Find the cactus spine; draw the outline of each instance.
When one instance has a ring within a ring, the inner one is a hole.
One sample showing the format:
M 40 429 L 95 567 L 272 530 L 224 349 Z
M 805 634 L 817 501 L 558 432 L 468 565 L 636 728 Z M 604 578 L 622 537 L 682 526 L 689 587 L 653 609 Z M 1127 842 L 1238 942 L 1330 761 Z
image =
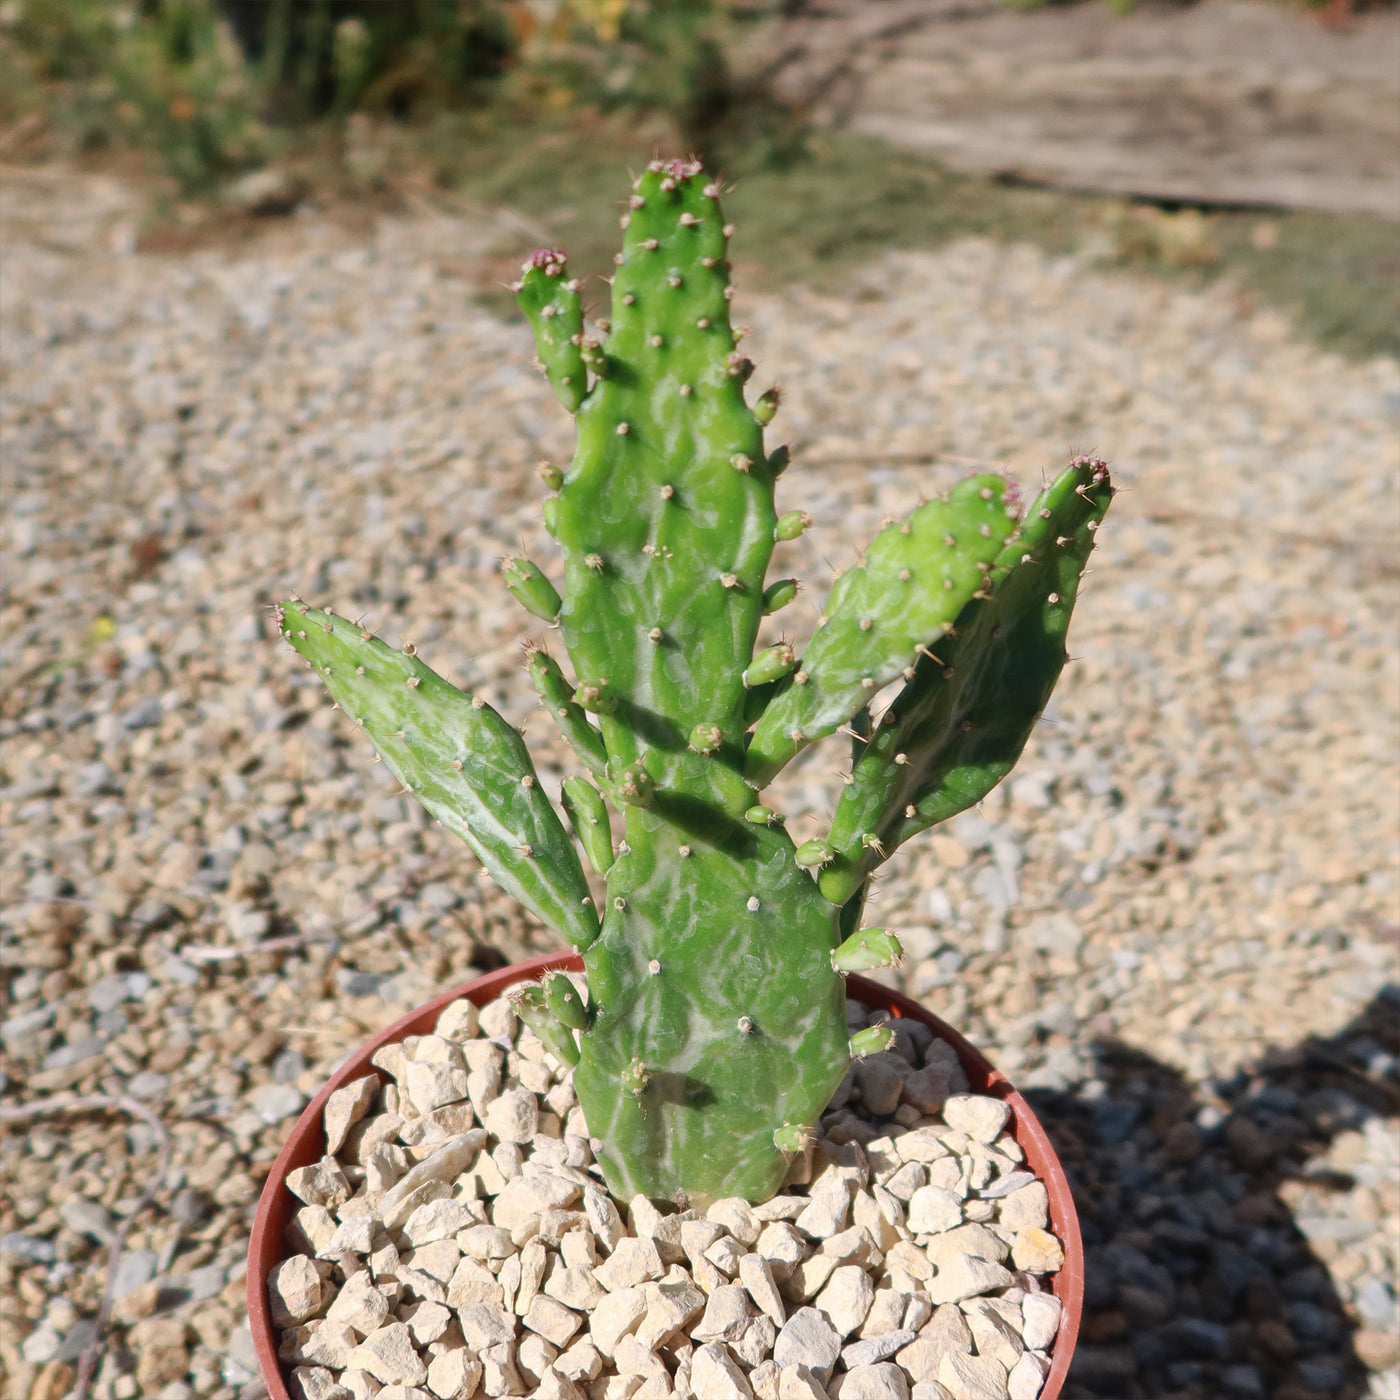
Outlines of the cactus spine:
M 577 454 L 566 472 L 550 467 L 545 520 L 564 557 L 562 595 L 530 560 L 507 560 L 504 582 L 530 612 L 559 626 L 577 682 L 538 646 L 526 657 L 533 684 L 591 777 L 566 780 L 562 805 L 608 893 L 595 911 L 577 850 L 539 786 L 520 738 L 493 709 L 339 619 L 298 602 L 284 605 L 281 628 L 400 777 L 512 893 L 584 955 L 587 1001 L 559 976 L 518 995 L 520 1013 L 569 1064 L 610 1185 L 618 1195 L 695 1200 L 772 1195 L 853 1058 L 883 1050 L 888 1034 L 847 1035 L 843 975 L 898 960 L 896 937 L 857 925 L 868 876 L 907 836 L 976 802 L 1014 763 L 1059 673 L 1077 581 L 1112 492 L 1102 462 L 1075 460 L 1023 514 L 1002 478 L 976 475 L 880 533 L 861 565 L 836 581 L 805 653 L 785 643 L 754 653 L 760 619 L 795 596 L 795 579 L 766 580 L 772 552 L 807 528 L 805 512 L 775 513 L 774 485 L 787 451 L 765 452 L 763 430 L 778 409 L 774 391 L 745 402 L 750 363 L 738 353 L 729 317 L 728 235 L 714 187 L 695 162 L 653 163 L 633 187 L 605 339 L 590 342 L 563 253 L 538 252 L 526 263 L 517 291 L 552 386 L 577 423 Z M 795 848 L 780 816 L 755 797 L 801 748 L 841 728 L 856 736 L 854 766 L 828 835 Z M 875 725 L 868 708 L 877 691 L 903 683 Z M 606 803 L 618 813 L 622 839 L 613 846 Z

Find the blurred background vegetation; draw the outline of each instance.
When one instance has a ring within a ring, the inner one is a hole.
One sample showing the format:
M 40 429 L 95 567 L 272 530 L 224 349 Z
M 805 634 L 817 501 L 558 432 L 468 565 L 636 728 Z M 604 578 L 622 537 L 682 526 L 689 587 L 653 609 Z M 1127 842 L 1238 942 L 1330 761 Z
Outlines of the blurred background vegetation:
M 92 151 L 118 143 L 151 150 L 185 193 L 203 193 L 230 176 L 337 134 L 353 113 L 425 127 L 453 114 L 510 112 L 517 120 L 570 110 L 660 113 L 686 147 L 716 160 L 725 141 L 779 134 L 786 114 L 743 86 L 730 70 L 724 51 L 743 27 L 792 7 L 763 0 L 10 0 L 0 8 L 0 73 L 7 108 L 46 109 L 78 149 Z
M 149 246 L 174 246 L 169 231 L 339 204 L 385 209 L 407 202 L 459 200 L 512 211 L 522 235 L 566 242 L 579 270 L 604 270 L 617 234 L 603 190 L 616 188 L 619 169 L 661 151 L 697 153 L 736 184 L 727 204 L 746 227 L 744 253 L 766 279 L 838 280 L 846 268 L 889 249 L 930 247 L 964 234 L 1030 240 L 1056 253 L 1078 252 L 1173 279 L 1233 275 L 1246 299 L 1278 305 L 1320 343 L 1352 355 L 1400 354 L 1400 293 L 1393 228 L 1378 221 L 1304 213 L 1164 207 L 954 174 L 925 157 L 846 132 L 810 129 L 800 107 L 777 101 L 759 66 L 733 62 L 758 25 L 802 12 L 805 0 L 0 0 L 0 162 L 64 158 L 84 165 L 159 170 Z M 1119 11 L 1133 0 L 1095 0 Z M 1043 0 L 1004 0 L 1025 9 Z

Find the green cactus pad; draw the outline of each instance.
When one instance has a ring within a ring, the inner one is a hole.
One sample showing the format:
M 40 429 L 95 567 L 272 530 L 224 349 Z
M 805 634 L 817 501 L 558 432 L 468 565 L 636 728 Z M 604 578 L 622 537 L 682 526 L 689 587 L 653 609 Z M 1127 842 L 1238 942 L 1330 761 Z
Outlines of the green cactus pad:
M 674 164 L 645 171 L 633 189 L 623 250 L 614 278 L 610 326 L 602 347 L 606 368 L 577 413 L 578 448 L 556 500 L 555 532 L 565 558 L 566 588 L 560 626 L 582 684 L 606 684 L 617 705 L 602 726 L 609 753 L 623 762 L 643 759 L 658 785 L 719 786 L 714 798 L 727 806 L 740 799 L 735 785 L 688 751 L 684 739 L 700 721 L 741 732 L 744 694 L 740 676 L 752 655 L 775 519 L 760 427 L 743 398 L 741 365 L 729 322 L 727 237 L 715 191 L 696 167 Z
M 757 786 L 765 785 L 802 747 L 847 722 L 879 689 L 919 662 L 921 650 L 932 646 L 950 630 L 961 609 L 982 589 L 987 571 L 1016 523 L 1004 504 L 1005 481 L 986 474 L 962 481 L 947 497 L 921 506 L 903 523 L 890 525 L 873 540 L 865 562 L 840 577 L 833 587 L 818 628 L 793 677 L 793 684 L 769 704 L 754 732 L 746 760 L 747 777 Z
M 602 936 L 584 956 L 596 1024 L 580 1038 L 583 1056 L 573 1079 L 592 1134 L 604 1140 L 600 1158 L 614 1193 L 696 1201 L 733 1194 L 763 1200 L 780 1185 L 788 1159 L 773 1143 L 774 1126 L 784 1121 L 816 1123 L 848 1063 L 843 983 L 830 964 L 835 912 L 793 861 L 791 842 L 782 828 L 748 826 L 689 831 L 660 808 L 627 812 L 626 845 L 609 877 L 609 900 Z M 632 1087 L 638 1073 L 647 1076 L 638 1093 Z
M 489 705 L 458 690 L 413 655 L 394 650 L 350 621 L 294 601 L 281 606 L 277 620 L 282 635 L 321 677 L 337 702 L 366 734 L 390 770 L 446 828 L 463 838 L 498 884 L 581 951 L 597 937 L 598 923 L 585 876 L 573 845 L 542 788 L 520 734 Z
M 880 860 L 914 834 L 975 804 L 1013 767 L 1053 689 L 1065 661 L 1065 639 L 1081 575 L 1113 492 L 1104 463 L 1087 459 L 1074 462 L 1034 501 L 998 556 L 988 578 L 987 597 L 973 601 L 959 618 L 955 634 L 938 645 L 938 661 L 924 658 L 859 755 L 839 801 L 829 837 L 840 854 L 819 876 L 822 891 L 839 903 L 853 895 Z

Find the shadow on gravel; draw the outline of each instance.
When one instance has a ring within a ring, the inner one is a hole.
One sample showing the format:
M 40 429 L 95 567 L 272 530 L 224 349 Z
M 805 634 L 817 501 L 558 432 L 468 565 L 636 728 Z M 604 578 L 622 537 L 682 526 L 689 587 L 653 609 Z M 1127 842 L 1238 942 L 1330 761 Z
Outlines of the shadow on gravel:
M 1083 1332 L 1065 1392 L 1066 1400 L 1147 1400 L 1356 1400 L 1367 1392 L 1367 1374 L 1331 1277 L 1307 1240 L 1330 1234 L 1340 1248 L 1366 1248 L 1380 1221 L 1296 1217 L 1286 1201 L 1290 1179 L 1321 1190 L 1350 1191 L 1358 1182 L 1343 1172 L 1308 1173 L 1305 1164 L 1344 1131 L 1361 1129 L 1368 1119 L 1400 1114 L 1400 986 L 1386 986 L 1342 1033 L 1270 1053 L 1248 1073 L 1215 1086 L 1228 1111 L 1200 1104 L 1180 1075 L 1143 1053 L 1108 1039 L 1093 1046 L 1104 1091 L 1094 1098 L 1049 1091 L 1027 1092 L 1070 1174 L 1083 1228 L 1088 1280 Z M 1388 1298 L 1373 1300 L 1382 1319 L 1393 1305 Z

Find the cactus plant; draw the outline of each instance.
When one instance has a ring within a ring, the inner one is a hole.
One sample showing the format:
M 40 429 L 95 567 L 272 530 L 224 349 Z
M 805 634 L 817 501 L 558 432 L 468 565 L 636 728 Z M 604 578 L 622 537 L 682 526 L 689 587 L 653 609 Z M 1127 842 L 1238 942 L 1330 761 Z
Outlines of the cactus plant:
M 754 649 L 761 619 L 794 597 L 794 579 L 767 580 L 773 553 L 806 527 L 804 513 L 776 514 L 773 488 L 788 456 L 763 444 L 778 396 L 744 397 L 752 366 L 736 347 L 720 191 L 695 162 L 655 162 L 634 182 L 601 341 L 587 335 L 579 291 L 559 251 L 535 252 L 516 287 L 550 385 L 576 421 L 577 453 L 568 471 L 546 470 L 545 524 L 563 552 L 562 594 L 530 560 L 507 560 L 505 584 L 532 614 L 558 627 L 577 679 L 536 643 L 526 657 L 529 675 L 587 774 L 566 779 L 561 803 L 607 895 L 597 906 L 575 845 L 542 788 L 519 734 L 494 710 L 349 621 L 295 599 L 282 607 L 279 626 L 398 777 L 445 827 L 462 835 L 497 881 L 583 955 L 587 993 L 559 974 L 518 994 L 517 1011 L 569 1065 L 610 1186 L 618 1195 L 697 1200 L 772 1195 L 856 1055 L 880 1052 L 891 1038 L 884 1027 L 848 1037 L 843 975 L 898 959 L 895 936 L 859 925 L 869 876 L 907 837 L 976 803 L 1014 764 L 1060 672 L 1076 587 L 1113 489 L 1103 462 L 1077 458 L 1022 512 L 1013 487 L 995 474 L 973 475 L 878 534 L 860 565 L 836 579 L 809 645 Z M 759 802 L 760 792 L 803 747 L 840 729 L 855 736 L 856 755 L 827 836 L 795 846 L 780 815 Z M 871 701 L 894 683 L 900 688 L 878 718 Z

